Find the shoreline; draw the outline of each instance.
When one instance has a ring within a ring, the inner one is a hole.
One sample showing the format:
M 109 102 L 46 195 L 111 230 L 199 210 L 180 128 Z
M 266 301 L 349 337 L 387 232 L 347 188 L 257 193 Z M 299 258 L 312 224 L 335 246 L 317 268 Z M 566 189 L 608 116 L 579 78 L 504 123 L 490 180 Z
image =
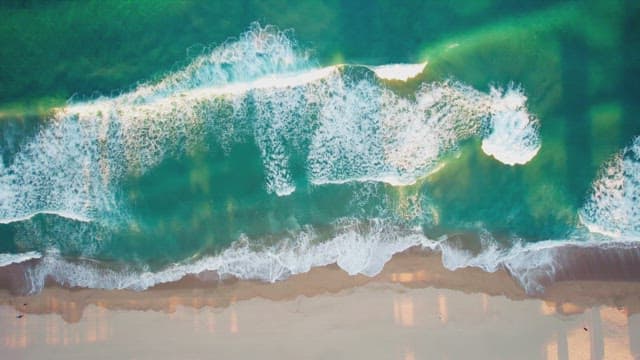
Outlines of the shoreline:
M 208 358 L 347 359 L 388 359 L 413 360 L 426 358 L 473 359 L 515 358 L 538 359 L 640 359 L 640 281 L 591 280 L 559 281 L 548 286 L 543 294 L 529 296 L 504 269 L 491 274 L 475 267 L 450 271 L 443 267 L 440 254 L 413 249 L 394 256 L 377 277 L 350 276 L 335 264 L 317 268 L 275 283 L 232 279 L 219 279 L 215 273 L 190 275 L 177 282 L 161 284 L 144 291 L 65 288 L 50 283 L 40 293 L 30 296 L 13 296 L 6 288 L 0 291 L 0 357 L 64 359 L 75 358 L 109 359 L 113 358 L 194 359 Z
M 568 280 L 567 271 L 559 275 L 560 280 L 550 283 L 541 294 L 528 294 L 504 268 L 491 274 L 478 268 L 466 268 L 450 271 L 443 266 L 440 253 L 414 249 L 394 255 L 377 276 L 369 277 L 362 275 L 350 276 L 334 264 L 312 269 L 306 273 L 294 275 L 284 280 L 271 283 L 256 280 L 220 279 L 215 272 L 188 275 L 176 282 L 159 284 L 144 291 L 77 288 L 66 288 L 50 282 L 40 293 L 32 295 L 17 295 L 9 291 L 6 266 L 0 274 L 0 306 L 10 306 L 22 314 L 59 314 L 68 323 L 79 322 L 83 316 L 84 309 L 92 305 L 111 310 L 155 311 L 169 313 L 175 312 L 176 307 L 183 306 L 199 309 L 204 307 L 225 308 L 236 302 L 258 299 L 274 301 L 290 301 L 302 296 L 310 298 L 352 291 L 369 286 L 391 287 L 398 285 L 406 290 L 431 288 L 458 291 L 468 294 L 484 294 L 490 296 L 502 296 L 515 301 L 534 299 L 550 303 L 562 313 L 565 304 L 569 304 L 574 313 L 598 306 L 607 306 L 626 309 L 631 314 L 640 313 L 640 281 L 589 279 Z M 579 272 L 572 277 L 580 277 Z

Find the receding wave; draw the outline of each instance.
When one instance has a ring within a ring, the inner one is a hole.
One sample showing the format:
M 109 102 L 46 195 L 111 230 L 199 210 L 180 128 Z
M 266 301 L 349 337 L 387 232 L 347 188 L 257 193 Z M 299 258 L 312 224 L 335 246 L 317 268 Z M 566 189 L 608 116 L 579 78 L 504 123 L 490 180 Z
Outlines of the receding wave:
M 471 250 L 460 244 L 455 237 L 443 236 L 437 239 L 429 239 L 420 230 L 401 228 L 379 219 L 363 222 L 344 218 L 335 224 L 335 234 L 328 239 L 310 226 L 281 240 L 274 245 L 259 245 L 262 241 L 251 241 L 244 236 L 219 255 L 181 262 L 157 271 L 133 269 L 113 269 L 96 262 L 66 260 L 54 251 L 47 253 L 38 263 L 27 270 L 28 292 L 33 293 L 40 291 L 48 278 L 67 287 L 144 290 L 159 284 L 178 281 L 187 275 L 194 275 L 214 271 L 220 276 L 273 282 L 283 280 L 293 275 L 308 272 L 311 268 L 335 264 L 350 275 L 362 274 L 371 277 L 379 274 L 393 255 L 414 247 L 441 253 L 443 264 L 449 271 L 473 266 L 489 272 L 505 270 L 530 294 L 540 293 L 548 285 L 559 279 L 571 279 L 580 278 L 581 274 L 572 267 L 576 260 L 596 255 L 596 262 L 608 257 L 611 267 L 619 263 L 629 249 L 635 250 L 632 266 L 636 266 L 640 259 L 636 241 L 622 239 L 604 244 L 598 239 L 585 240 L 581 237 L 532 243 L 517 241 L 507 246 L 502 245 L 487 232 L 481 232 L 481 250 Z
M 13 254 L 6 253 L 0 254 L 0 267 L 4 267 L 13 264 L 25 262 L 34 259 L 38 259 L 42 257 L 40 253 L 33 251 L 29 252 Z
M 309 227 L 288 237 L 280 239 L 274 245 L 266 246 L 263 241 L 251 241 L 244 236 L 219 255 L 206 257 L 195 261 L 174 265 L 157 272 L 126 270 L 116 270 L 100 267 L 94 263 L 79 263 L 65 260 L 54 251 L 45 255 L 41 262 L 27 273 L 31 292 L 37 292 L 43 287 L 46 279 L 51 278 L 62 285 L 94 288 L 143 290 L 160 283 L 176 281 L 188 274 L 197 274 L 207 271 L 215 271 L 222 276 L 233 276 L 243 279 L 257 279 L 272 282 L 285 279 L 291 275 L 308 272 L 311 268 L 335 263 L 350 275 L 361 274 L 373 277 L 380 272 L 385 264 L 394 254 L 429 241 L 420 232 L 400 229 L 382 220 L 372 220 L 365 223 L 345 219 L 337 222 L 335 234 L 327 240 L 313 228 Z
M 599 177 L 594 183 L 592 193 L 580 212 L 580 220 L 590 231 L 614 237 L 633 237 L 640 240 L 640 137 L 636 137 L 630 146 L 625 148 L 604 165 Z

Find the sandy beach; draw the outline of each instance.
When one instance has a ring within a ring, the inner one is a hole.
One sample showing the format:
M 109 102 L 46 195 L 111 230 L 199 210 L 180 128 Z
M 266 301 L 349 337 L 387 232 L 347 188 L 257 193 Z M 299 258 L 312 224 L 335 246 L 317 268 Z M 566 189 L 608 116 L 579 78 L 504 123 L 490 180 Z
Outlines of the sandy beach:
M 412 251 L 394 256 L 378 277 L 349 276 L 336 266 L 328 266 L 272 284 L 260 282 L 216 279 L 213 273 L 158 286 L 144 292 L 62 288 L 51 285 L 35 296 L 17 296 L 4 289 L 0 294 L 0 353 L 3 358 L 181 358 L 185 359 L 218 358 L 339 359 L 367 358 L 384 359 L 530 358 L 535 359 L 632 359 L 640 355 L 640 283 L 613 281 L 563 281 L 555 283 L 539 296 L 528 296 L 506 272 L 487 273 L 477 269 L 464 269 L 452 272 L 443 268 L 438 255 Z

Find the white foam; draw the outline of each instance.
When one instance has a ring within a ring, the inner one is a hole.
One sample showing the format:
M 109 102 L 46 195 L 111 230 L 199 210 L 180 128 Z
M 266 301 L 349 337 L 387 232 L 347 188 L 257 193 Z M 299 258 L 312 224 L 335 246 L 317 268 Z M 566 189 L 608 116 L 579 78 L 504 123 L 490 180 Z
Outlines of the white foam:
M 141 171 L 157 163 L 166 156 L 177 151 L 172 144 L 198 141 L 190 129 L 198 129 L 202 121 L 202 108 L 213 114 L 228 103 L 235 114 L 246 115 L 248 106 L 254 106 L 257 119 L 251 126 L 254 139 L 260 150 L 265 169 L 268 190 L 282 196 L 292 193 L 295 189 L 290 171 L 289 158 L 292 153 L 308 153 L 307 165 L 311 182 L 317 184 L 357 181 L 379 181 L 402 185 L 411 184 L 434 168 L 442 154 L 454 148 L 459 141 L 480 133 L 486 119 L 494 119 L 495 130 L 483 146 L 497 142 L 493 138 L 501 139 L 501 152 L 512 148 L 511 156 L 532 158 L 539 148 L 532 145 L 537 135 L 533 122 L 525 126 L 526 133 L 511 131 L 504 134 L 502 123 L 510 123 L 508 117 L 526 114 L 522 93 L 510 88 L 504 95 L 485 94 L 455 81 L 426 84 L 419 89 L 414 100 L 405 99 L 378 84 L 372 76 L 355 79 L 343 76 L 340 65 L 300 73 L 272 75 L 245 83 L 227 84 L 221 87 L 202 87 L 155 99 L 144 104 L 114 102 L 110 105 L 100 102 L 71 106 L 60 113 L 71 117 L 73 113 L 87 119 L 99 113 L 117 113 L 121 124 L 126 160 Z M 221 126 L 227 131 L 240 131 L 238 125 Z M 235 116 L 221 122 L 243 122 Z M 308 150 L 302 146 L 309 137 L 311 142 Z
M 11 164 L 0 167 L 0 217 L 3 223 L 28 220 L 38 213 L 53 213 L 82 221 L 99 220 L 118 217 L 123 209 L 115 200 L 114 191 L 123 176 L 130 173 L 143 173 L 168 156 L 182 153 L 205 136 L 200 129 L 204 121 L 199 102 L 223 94 L 233 103 L 233 93 L 241 93 L 254 87 L 291 86 L 321 75 L 331 69 L 283 77 L 286 81 L 269 81 L 268 75 L 278 73 L 295 73 L 306 66 L 306 57 L 285 34 L 271 27 L 263 27 L 255 24 L 239 39 L 222 45 L 195 60 L 183 70 L 173 73 L 156 83 L 142 85 L 133 91 L 114 98 L 104 98 L 73 104 L 58 110 L 54 118 L 17 153 Z M 210 103 L 207 108 L 216 108 L 220 103 Z M 279 191 L 283 194 L 293 191 Z
M 0 202 L 0 223 L 28 220 L 37 214 L 53 214 L 81 221 L 89 221 L 101 213 L 115 210 L 113 197 L 109 191 L 108 181 L 103 181 L 103 167 L 106 156 L 113 158 L 113 154 L 104 154 L 96 138 L 97 127 L 80 124 L 76 119 L 66 119 L 62 121 L 52 121 L 18 152 L 9 166 L 0 170 L 0 185 L 2 202 Z
M 47 253 L 42 261 L 28 272 L 32 292 L 36 292 L 43 288 L 47 276 L 61 284 L 71 286 L 108 289 L 126 289 L 143 290 L 160 283 L 176 281 L 188 274 L 197 274 L 207 271 L 216 271 L 222 276 L 235 276 L 241 279 L 257 279 L 270 282 L 282 280 L 292 275 L 307 272 L 312 268 L 335 263 L 350 275 L 363 274 L 369 276 L 377 275 L 394 254 L 428 241 L 421 233 L 401 230 L 380 220 L 373 220 L 364 224 L 360 224 L 352 220 L 342 220 L 337 226 L 336 234 L 327 241 L 320 241 L 318 234 L 310 226 L 273 246 L 256 247 L 255 242 L 243 237 L 219 255 L 205 258 L 193 262 L 172 265 L 159 272 L 105 269 L 89 263 L 74 263 L 64 260 L 55 252 Z
M 351 83 L 342 78 L 331 78 L 330 96 L 324 96 L 318 118 L 319 126 L 313 135 L 308 158 L 309 174 L 314 184 L 341 183 L 352 181 L 381 181 L 396 185 L 409 185 L 437 168 L 440 156 L 456 147 L 459 141 L 480 133 L 486 119 L 502 112 L 495 111 L 502 108 L 502 104 L 494 104 L 495 96 L 485 94 L 463 84 L 453 81 L 438 83 L 423 84 L 415 95 L 415 100 L 403 98 L 367 79 Z M 500 96 L 497 101 L 505 102 Z M 515 145 L 518 140 L 510 139 Z
M 556 273 L 563 265 L 559 256 L 564 247 L 596 248 L 605 246 L 611 248 L 637 244 L 636 239 L 622 238 L 602 244 L 602 239 L 579 236 L 570 239 L 550 240 L 534 243 L 516 242 L 505 247 L 500 245 L 487 233 L 481 236 L 481 251 L 473 252 L 452 244 L 446 236 L 436 240 L 429 239 L 418 229 L 402 229 L 381 220 L 373 220 L 364 223 L 353 220 L 341 220 L 336 225 L 336 233 L 327 240 L 310 226 L 271 246 L 259 246 L 260 241 L 255 241 L 242 237 L 229 248 L 218 255 L 172 265 L 157 272 L 126 269 L 117 270 L 104 268 L 95 263 L 74 263 L 61 258 L 57 252 L 48 252 L 41 261 L 26 273 L 32 293 L 40 291 L 49 277 L 61 284 L 72 287 L 144 290 L 161 283 L 177 281 L 189 274 L 198 274 L 208 271 L 215 271 L 223 277 L 234 276 L 238 278 L 273 282 L 283 280 L 292 275 L 304 273 L 315 267 L 336 264 L 349 275 L 361 274 L 372 277 L 378 275 L 393 255 L 415 246 L 442 253 L 443 264 L 449 271 L 473 266 L 488 272 L 494 272 L 504 268 L 529 293 L 533 294 L 542 292 L 546 284 L 553 282 Z
M 553 282 L 558 271 L 562 269 L 566 260 L 562 256 L 562 250 L 566 248 L 603 249 L 627 248 L 629 246 L 638 246 L 637 238 L 624 236 L 614 239 L 604 239 L 577 231 L 566 239 L 548 240 L 532 243 L 528 243 L 515 239 L 506 246 L 498 244 L 488 233 L 481 235 L 481 248 L 480 252 L 474 252 L 451 245 L 447 241 L 446 236 L 439 240 L 436 248 L 442 252 L 443 264 L 447 269 L 452 270 L 468 267 L 476 267 L 488 272 L 494 272 L 501 269 L 506 269 L 509 273 L 523 288 L 529 294 L 541 293 L 545 286 Z
M 232 39 L 195 59 L 184 69 L 168 75 L 157 83 L 145 84 L 137 88 L 134 92 L 122 95 L 122 100 L 141 103 L 167 97 L 185 90 L 212 87 L 232 86 L 252 81 L 259 78 L 265 78 L 272 74 L 295 72 L 309 67 L 308 54 L 302 50 L 298 48 L 287 32 L 282 32 L 272 26 L 261 27 L 259 23 L 253 23 L 248 30 L 237 39 Z
M 418 64 L 393 64 L 370 67 L 379 78 L 390 80 L 395 80 L 406 81 L 409 79 L 413 78 L 422 73 L 427 63 L 426 62 Z
M 526 97 L 520 89 L 509 87 L 505 91 L 491 88 L 491 95 L 494 100 L 491 105 L 490 130 L 482 142 L 482 150 L 488 155 L 492 156 L 501 162 L 508 165 L 525 164 L 535 157 L 541 146 L 538 130 L 539 126 L 539 121 L 526 110 Z
M 631 145 L 622 150 L 603 166 L 598 179 L 594 183 L 592 187 L 592 194 L 579 212 L 579 219 L 590 231 L 617 238 L 622 236 L 640 239 L 640 137 L 636 137 Z
M 482 241 L 482 250 L 477 253 L 473 253 L 468 250 L 458 248 L 450 245 L 445 240 L 439 244 L 439 249 L 442 253 L 442 261 L 446 269 L 453 270 L 470 267 L 475 267 L 487 272 L 495 272 L 501 269 L 507 269 L 511 276 L 518 281 L 527 293 L 539 293 L 543 291 L 545 281 L 554 278 L 556 262 L 556 251 L 564 246 L 580 243 L 568 242 L 564 240 L 548 241 L 532 244 L 526 244 L 522 242 L 516 242 L 505 248 L 498 245 L 492 238 L 488 241 L 485 237 Z
M 0 254 L 0 267 L 4 267 L 13 264 L 17 263 L 21 263 L 29 260 L 41 258 L 42 256 L 40 253 L 33 251 L 29 252 L 14 254 L 7 254 L 9 253 Z
M 61 217 L 81 222 L 89 222 L 92 220 L 84 216 L 64 211 L 53 211 L 44 210 L 25 215 L 20 217 L 8 218 L 0 219 L 0 224 L 7 224 L 15 222 L 20 222 L 29 220 L 38 215 L 43 214 L 55 215 Z

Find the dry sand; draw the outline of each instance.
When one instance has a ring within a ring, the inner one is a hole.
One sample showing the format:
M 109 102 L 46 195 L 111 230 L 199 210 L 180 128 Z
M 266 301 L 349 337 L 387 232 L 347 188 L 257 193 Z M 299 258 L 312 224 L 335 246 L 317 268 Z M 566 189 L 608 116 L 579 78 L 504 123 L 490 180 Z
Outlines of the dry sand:
M 0 359 L 37 358 L 238 359 L 456 359 L 462 358 L 513 359 L 631 359 L 640 356 L 640 282 L 585 281 L 558 282 L 537 298 L 527 296 L 506 272 L 486 273 L 475 268 L 451 272 L 442 267 L 439 256 L 412 251 L 395 256 L 378 277 L 349 276 L 335 266 L 328 266 L 273 284 L 248 281 L 206 281 L 193 277 L 142 292 L 60 288 L 52 285 L 36 296 L 16 296 L 5 290 L 0 291 Z

